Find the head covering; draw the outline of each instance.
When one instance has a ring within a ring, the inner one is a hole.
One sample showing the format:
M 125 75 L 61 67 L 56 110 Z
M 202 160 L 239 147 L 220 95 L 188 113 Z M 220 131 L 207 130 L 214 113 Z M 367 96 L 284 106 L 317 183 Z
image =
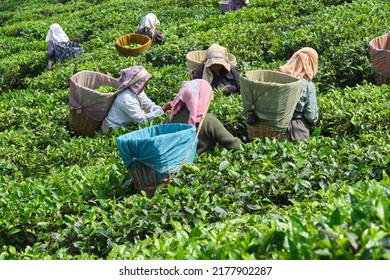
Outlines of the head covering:
M 64 32 L 62 28 L 59 24 L 55 23 L 50 26 L 50 27 L 46 37 L 46 41 L 50 41 L 52 38 L 58 42 L 65 42 L 69 41 L 69 39 L 65 32 Z
M 318 54 L 314 49 L 309 47 L 305 47 L 295 52 L 291 58 L 290 58 L 286 64 L 278 68 L 278 71 L 291 75 L 298 78 L 302 78 L 304 77 L 311 81 L 315 77 L 317 73 L 318 67 Z
M 120 73 L 121 75 L 119 78 L 119 84 L 118 91 L 121 91 L 127 88 L 131 90 L 133 93 L 138 94 L 144 89 L 151 76 L 144 67 L 140 66 L 135 66 L 124 69 L 122 69 Z
M 171 117 L 175 115 L 186 105 L 190 113 L 188 124 L 194 125 L 200 122 L 201 118 L 207 113 L 208 107 L 210 102 L 213 97 L 213 94 L 211 86 L 208 82 L 202 79 L 193 79 L 195 80 L 187 81 L 183 82 L 181 87 L 178 93 L 172 102 L 172 106 Z
M 160 26 L 160 22 L 157 18 L 156 15 L 152 13 L 149 13 L 141 19 L 140 24 L 140 29 L 146 27 L 150 30 L 151 30 L 153 34 L 157 28 L 159 24 Z
M 221 46 L 217 44 L 212 44 L 206 51 L 205 59 L 204 64 L 205 64 L 202 78 L 210 83 L 212 82 L 213 78 L 213 74 L 210 68 L 210 66 L 214 65 L 215 64 L 219 64 L 223 66 L 228 72 L 231 70 L 231 65 L 229 61 L 228 53 L 226 48 Z

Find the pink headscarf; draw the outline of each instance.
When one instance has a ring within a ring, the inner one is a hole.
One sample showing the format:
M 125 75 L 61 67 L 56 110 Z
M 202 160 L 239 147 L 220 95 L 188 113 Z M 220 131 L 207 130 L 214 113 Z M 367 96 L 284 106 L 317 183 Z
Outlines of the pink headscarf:
M 188 109 L 190 114 L 188 124 L 194 125 L 197 123 L 199 123 L 202 118 L 207 112 L 210 102 L 213 97 L 213 94 L 211 86 L 206 80 L 200 79 L 193 79 L 195 80 L 187 81 L 183 82 L 181 87 L 178 93 L 172 102 L 172 107 L 171 118 L 175 115 L 186 105 Z
M 144 67 L 140 66 L 133 66 L 135 67 L 131 67 L 124 69 L 121 70 L 121 75 L 119 79 L 119 84 L 118 91 L 122 91 L 127 88 L 129 88 L 133 93 L 138 94 L 142 92 L 151 76 Z
M 308 47 L 305 47 L 295 52 L 285 65 L 279 67 L 278 71 L 291 75 L 298 78 L 302 78 L 304 77 L 309 80 L 311 80 L 316 76 L 318 68 L 318 55 L 316 51 L 312 48 Z

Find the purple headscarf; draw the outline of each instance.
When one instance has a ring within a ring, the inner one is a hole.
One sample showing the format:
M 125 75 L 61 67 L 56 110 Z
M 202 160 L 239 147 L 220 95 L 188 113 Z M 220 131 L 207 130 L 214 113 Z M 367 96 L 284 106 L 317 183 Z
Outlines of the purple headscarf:
M 140 66 L 133 66 L 135 67 L 131 67 L 124 69 L 121 70 L 121 75 L 119 78 L 119 84 L 118 91 L 122 91 L 127 88 L 129 88 L 133 93 L 138 94 L 143 91 L 147 83 L 151 77 L 151 74 L 147 72 L 147 71 L 144 67 Z

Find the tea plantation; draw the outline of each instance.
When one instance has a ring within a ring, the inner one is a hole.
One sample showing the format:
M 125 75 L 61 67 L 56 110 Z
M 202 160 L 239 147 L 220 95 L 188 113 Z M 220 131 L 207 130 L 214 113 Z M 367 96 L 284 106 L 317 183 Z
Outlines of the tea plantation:
M 298 0 L 250 0 L 250 6 L 240 11 L 221 14 L 216 0 L 153 0 L 143 1 L 121 0 L 3 0 L 0 11 L 0 259 L 59 259 L 63 260 L 94 259 L 194 259 L 199 260 L 222 259 L 346 259 L 390 259 L 390 85 L 376 86 L 371 64 L 368 44 L 370 40 L 389 32 L 390 5 L 388 1 Z M 307 46 L 315 48 L 319 55 L 319 70 L 314 82 L 317 88 L 320 117 L 309 140 L 303 142 L 247 141 L 240 95 L 225 97 L 217 90 L 210 109 L 234 135 L 244 140 L 241 150 L 231 152 L 219 147 L 211 153 L 196 157 L 194 165 L 186 164 L 171 184 L 159 187 L 154 197 L 135 192 L 116 146 L 117 137 L 133 130 L 164 122 L 165 115 L 143 126 L 135 125 L 92 138 L 75 135 L 69 131 L 69 78 L 81 70 L 92 70 L 118 78 L 120 69 L 141 64 L 153 75 L 145 93 L 160 105 L 176 96 L 182 82 L 189 79 L 185 56 L 189 51 L 206 49 L 217 42 L 237 57 L 237 70 L 275 69 L 286 62 L 297 49 Z M 160 29 L 167 38 L 165 45 L 153 47 L 137 57 L 123 57 L 118 54 L 114 45 L 116 39 L 137 29 L 140 19 L 148 12 L 154 12 L 161 22 Z M 47 70 L 47 44 L 45 38 L 50 25 L 55 22 L 60 24 L 72 41 L 80 43 L 84 49 L 84 56 L 54 64 L 52 71 Z

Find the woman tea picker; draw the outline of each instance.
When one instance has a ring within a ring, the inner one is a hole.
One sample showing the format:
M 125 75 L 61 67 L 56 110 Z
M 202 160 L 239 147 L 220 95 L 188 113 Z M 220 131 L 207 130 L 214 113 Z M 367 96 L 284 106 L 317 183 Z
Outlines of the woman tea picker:
M 125 126 L 133 122 L 144 124 L 146 120 L 151 120 L 162 114 L 166 111 L 170 109 L 170 102 L 166 103 L 162 107 L 157 105 L 146 96 L 144 90 L 151 76 L 143 66 L 136 66 L 121 70 L 121 75 L 119 79 L 119 84 L 118 91 L 121 91 L 115 99 L 110 109 L 106 118 L 104 119 L 101 130 L 104 135 L 111 129 L 117 129 Z
M 205 60 L 198 69 L 195 70 L 193 74 L 193 79 L 203 79 L 209 82 L 213 88 L 221 89 L 224 95 L 229 95 L 233 93 L 240 93 L 240 87 L 239 74 L 235 67 L 230 63 L 227 50 L 223 47 L 217 44 L 213 44 L 206 50 Z
M 240 148 L 241 140 L 230 133 L 216 117 L 211 114 L 207 113 L 208 107 L 213 95 L 212 89 L 210 85 L 207 81 L 200 79 L 196 79 L 183 82 L 181 87 L 171 104 L 172 108 L 171 114 L 167 122 L 170 123 L 187 123 L 191 125 L 196 125 L 199 130 L 200 128 L 198 139 L 197 154 L 201 154 L 213 150 L 218 144 L 229 150 L 235 150 Z
M 299 100 L 297 104 L 291 121 L 286 131 L 285 139 L 289 141 L 296 140 L 303 140 L 310 137 L 310 126 L 316 123 L 318 119 L 318 108 L 316 91 L 315 86 L 312 80 L 316 76 L 318 67 L 318 53 L 312 48 L 306 47 L 295 52 L 285 65 L 278 68 L 280 72 L 294 76 L 303 80 L 303 82 Z
M 60 42 L 68 42 L 69 40 L 68 36 L 67 36 L 60 25 L 56 23 L 55 23 L 50 26 L 50 27 L 46 37 L 46 41 L 48 42 L 48 53 L 47 51 L 48 59 L 48 67 L 51 71 L 52 67 L 52 66 L 55 61 L 55 43 Z
M 164 44 L 166 39 L 162 32 L 157 29 L 160 24 L 160 22 L 157 18 L 155 14 L 151 13 L 149 13 L 141 19 L 140 25 L 138 29 L 137 29 L 135 33 L 145 35 L 149 37 L 152 41 L 152 45 L 159 44 L 159 45 L 163 45 Z
M 228 7 L 229 11 L 233 11 L 242 9 L 242 8 L 247 6 L 249 4 L 249 0 L 228 0 Z

